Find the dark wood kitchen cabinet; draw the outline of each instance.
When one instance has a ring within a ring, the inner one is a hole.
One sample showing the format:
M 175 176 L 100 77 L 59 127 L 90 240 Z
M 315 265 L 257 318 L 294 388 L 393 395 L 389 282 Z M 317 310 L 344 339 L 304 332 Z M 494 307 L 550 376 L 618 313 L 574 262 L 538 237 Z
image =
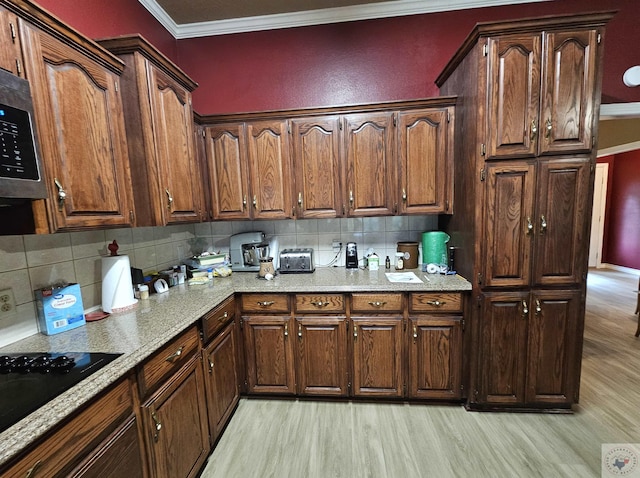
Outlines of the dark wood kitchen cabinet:
M 399 170 L 399 214 L 408 214 L 453 213 L 453 148 L 455 107 L 438 107 L 401 111 L 397 112 L 397 154 Z
M 500 286 L 511 287 L 534 285 L 570 285 L 580 283 L 585 270 L 581 260 L 581 245 L 588 241 L 585 210 L 588 206 L 583 199 L 589 194 L 590 160 L 569 158 L 532 161 L 504 161 L 488 164 L 486 168 L 486 210 L 485 255 L 484 270 L 481 279 L 486 287 Z
M 590 152 L 593 145 L 593 118 L 597 76 L 596 59 L 601 36 L 596 28 L 574 30 L 526 33 L 492 36 L 487 39 L 488 58 L 488 121 L 491 126 L 488 137 L 487 154 L 488 159 L 498 158 L 531 157 L 542 154 L 556 154 Z
M 241 308 L 242 314 L 241 321 L 245 359 L 246 374 L 245 383 L 246 392 L 252 394 L 274 394 L 291 395 L 295 394 L 295 366 L 294 346 L 295 334 L 290 312 L 289 297 L 285 294 L 242 294 L 241 299 Z
M 129 376 L 102 393 L 80 412 L 74 415 L 35 446 L 30 446 L 24 455 L 8 468 L 0 469 L 0 474 L 6 478 L 40 477 L 90 477 L 94 476 L 109 477 L 127 476 L 136 477 L 146 477 L 146 461 L 142 444 L 138 437 L 137 420 L 133 410 L 133 385 Z M 109 465 L 108 470 L 100 467 L 104 465 Z
M 345 185 L 343 189 L 346 193 L 344 200 L 346 204 L 347 216 L 391 215 L 397 212 L 396 191 L 397 166 L 395 162 L 395 153 L 394 116 L 393 112 L 387 111 L 383 112 L 359 113 L 344 116 L 344 142 L 345 154 L 344 158 L 345 178 Z
M 198 327 L 194 325 L 170 341 L 142 364 L 138 366 L 138 383 L 142 404 L 141 408 L 143 429 L 151 476 L 159 478 L 170 476 L 175 477 L 192 477 L 197 475 L 209 452 L 210 448 L 204 379 Z
M 581 330 L 578 318 L 581 294 L 580 290 L 535 290 L 530 292 L 498 292 L 485 294 L 482 301 L 481 326 L 482 333 L 479 348 L 480 379 L 477 399 L 486 404 L 528 404 L 538 406 L 550 405 L 554 406 L 569 405 L 577 400 Z
M 341 152 L 340 144 L 341 118 L 337 115 L 297 118 L 291 119 L 292 144 L 291 148 L 294 161 L 295 186 L 294 190 L 296 214 L 296 218 L 323 218 L 338 217 L 343 215 L 342 209 Z
M 409 300 L 409 376 L 408 396 L 412 398 L 431 399 L 458 400 L 462 397 L 463 339 L 463 302 L 461 293 L 411 293 Z
M 265 120 L 259 121 L 239 122 L 205 126 L 206 146 L 206 160 L 209 172 L 210 195 L 212 199 L 212 212 L 214 219 L 285 219 L 293 216 L 290 184 L 291 174 L 288 128 L 285 120 Z
M 124 113 L 134 189 L 137 226 L 156 226 L 203 221 L 203 181 L 196 154 L 191 93 L 198 85 L 138 34 L 102 40 L 98 42 L 124 61 L 126 66 L 122 79 L 122 93 L 124 100 Z
M 202 319 L 203 341 L 205 346 L 203 350 L 204 360 L 204 372 L 206 389 L 210 439 L 212 446 L 222 432 L 239 400 L 240 393 L 238 367 L 238 337 L 235 319 L 235 299 L 231 297 L 205 315 Z
M 353 352 L 353 367 L 352 392 L 354 396 L 365 397 L 403 397 L 405 381 L 403 372 L 404 368 L 404 342 L 403 338 L 404 322 L 403 316 L 404 304 L 402 294 L 358 293 L 352 295 L 351 313 Z
M 45 23 L 45 18 L 38 26 L 23 20 L 19 22 L 20 39 L 24 56 L 24 75 L 30 82 L 45 178 L 48 190 L 48 199 L 33 201 L 35 229 L 39 233 L 102 227 L 130 226 L 133 222 L 133 199 L 123 114 L 123 105 L 119 86 L 123 66 L 121 62 L 92 42 L 61 25 Z M 63 31 L 67 36 L 60 36 L 59 31 Z M 48 30 L 55 30 L 56 36 Z
M 483 303 L 470 309 L 469 322 L 471 333 L 470 360 L 475 366 L 470 371 L 469 408 L 567 409 L 578 400 L 590 220 L 591 216 L 598 116 L 605 27 L 613 12 L 581 15 L 570 15 L 477 25 L 436 81 L 443 95 L 460 95 L 470 99 L 456 114 L 455 215 L 444 217 L 442 227 L 453 239 L 448 245 L 456 247 L 456 270 L 473 281 L 473 295 Z M 548 293 L 557 298 L 543 308 Z
M 290 160 L 288 124 L 283 120 L 265 120 L 263 121 L 251 121 L 246 124 L 246 132 L 248 147 L 248 157 L 251 191 L 252 218 L 257 219 L 285 219 L 293 216 L 290 187 L 292 178 Z
M 0 44 L 2 44 L 2 48 L 0 48 L 0 68 L 4 69 L 20 77 L 24 77 L 22 53 L 20 42 L 18 16 L 11 12 L 0 6 Z
M 205 153 L 206 163 L 208 168 L 212 215 L 214 219 L 249 219 L 251 212 L 249 205 L 249 191 L 247 155 L 245 136 L 245 123 L 233 123 L 204 126 L 205 136 Z
M 347 327 L 346 306 L 344 296 L 340 294 L 297 294 L 295 297 L 296 369 L 297 395 L 308 395 L 348 396 L 347 340 Z

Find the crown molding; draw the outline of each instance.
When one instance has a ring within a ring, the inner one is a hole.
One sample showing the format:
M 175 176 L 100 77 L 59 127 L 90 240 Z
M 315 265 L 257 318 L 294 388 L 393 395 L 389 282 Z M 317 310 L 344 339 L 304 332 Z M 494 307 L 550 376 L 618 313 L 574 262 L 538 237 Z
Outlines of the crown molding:
M 626 118 L 640 117 L 640 102 L 630 102 L 628 103 L 622 103 L 602 104 L 600 107 L 600 113 L 599 120 L 605 120 L 619 118 Z
M 138 0 L 176 39 L 181 39 L 287 28 L 383 18 L 458 10 L 550 1 L 550 0 L 399 0 L 368 4 L 279 14 L 185 24 L 176 24 L 170 16 L 153 0 Z

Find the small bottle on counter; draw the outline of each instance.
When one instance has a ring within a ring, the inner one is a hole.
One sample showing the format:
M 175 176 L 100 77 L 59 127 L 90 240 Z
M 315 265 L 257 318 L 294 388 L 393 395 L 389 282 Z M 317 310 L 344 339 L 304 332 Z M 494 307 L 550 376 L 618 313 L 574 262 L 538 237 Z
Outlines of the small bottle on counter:
M 138 289 L 139 291 L 139 297 L 142 301 L 143 300 L 149 299 L 149 288 L 147 285 L 141 284 Z
M 207 273 L 207 277 L 209 280 L 213 280 L 213 270 L 212 268 L 208 268 Z
M 396 258 L 395 269 L 398 270 L 403 270 L 404 268 L 404 253 L 402 252 L 396 252 Z
M 389 256 L 386 256 L 385 263 L 385 268 L 386 270 L 390 270 L 391 266 L 391 262 Z

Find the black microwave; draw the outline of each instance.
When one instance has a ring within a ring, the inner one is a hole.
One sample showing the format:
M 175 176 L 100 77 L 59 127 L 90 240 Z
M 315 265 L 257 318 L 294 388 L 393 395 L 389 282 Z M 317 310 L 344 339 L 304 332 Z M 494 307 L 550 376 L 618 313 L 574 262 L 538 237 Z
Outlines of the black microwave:
M 28 81 L 18 77 L 0 68 L 0 201 L 13 198 L 25 199 L 46 198 L 47 194 L 42 172 L 39 156 L 39 149 L 33 115 L 33 105 Z

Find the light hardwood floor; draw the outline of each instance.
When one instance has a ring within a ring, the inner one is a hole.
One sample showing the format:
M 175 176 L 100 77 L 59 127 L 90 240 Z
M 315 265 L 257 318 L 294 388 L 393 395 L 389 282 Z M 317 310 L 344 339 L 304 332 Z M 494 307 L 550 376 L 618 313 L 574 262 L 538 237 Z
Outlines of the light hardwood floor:
M 387 478 L 510 477 L 601 477 L 601 443 L 640 443 L 640 338 L 634 338 L 637 322 L 635 311 L 637 276 L 610 270 L 589 271 L 580 403 L 572 415 L 466 412 L 463 407 L 422 404 L 384 404 L 290 400 L 243 399 L 202 474 L 202 478 L 350 478 L 373 477 Z

